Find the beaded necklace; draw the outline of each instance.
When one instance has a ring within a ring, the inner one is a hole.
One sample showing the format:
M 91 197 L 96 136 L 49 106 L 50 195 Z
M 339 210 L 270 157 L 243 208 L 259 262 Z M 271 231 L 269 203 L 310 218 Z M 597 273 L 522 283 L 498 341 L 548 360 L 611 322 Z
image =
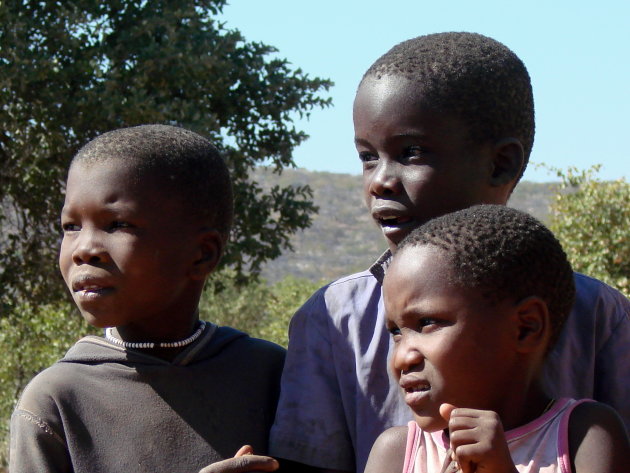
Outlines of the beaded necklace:
M 158 343 L 150 342 L 126 342 L 114 336 L 111 327 L 106 329 L 105 336 L 107 340 L 114 344 L 124 348 L 141 349 L 150 349 L 155 347 L 164 348 L 177 348 L 187 346 L 197 340 L 204 330 L 206 325 L 204 321 L 199 321 L 199 326 L 195 332 L 187 338 L 179 341 L 171 342 L 162 342 Z

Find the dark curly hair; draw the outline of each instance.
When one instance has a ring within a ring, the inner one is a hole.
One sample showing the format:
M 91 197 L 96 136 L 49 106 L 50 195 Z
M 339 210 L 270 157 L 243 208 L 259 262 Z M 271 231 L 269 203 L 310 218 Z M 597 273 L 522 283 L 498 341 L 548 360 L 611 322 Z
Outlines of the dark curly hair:
M 529 75 L 523 63 L 513 52 L 500 42 L 479 34 L 462 32 L 449 32 L 420 36 L 403 42 L 395 46 L 382 56 L 367 70 L 361 82 L 368 77 L 379 79 L 383 76 L 392 75 L 405 77 L 418 85 L 417 94 L 428 105 L 462 119 L 469 128 L 470 138 L 474 145 L 511 136 L 520 140 L 524 148 L 525 160 L 519 179 L 524 171 L 533 145 L 535 128 L 533 95 Z
M 451 263 L 453 283 L 460 287 L 478 289 L 491 302 L 512 298 L 518 301 L 530 296 L 538 296 L 546 303 L 550 314 L 552 333 L 549 348 L 555 342 L 572 307 L 575 295 L 573 272 L 561 245 L 550 230 L 532 216 L 512 208 L 499 205 L 479 205 L 433 219 L 413 231 L 399 244 L 396 255 L 401 254 L 407 246 L 431 245 L 443 250 Z
M 165 196 L 179 196 L 189 215 L 196 216 L 207 221 L 209 225 L 221 232 L 223 238 L 227 241 L 233 218 L 233 199 L 231 181 L 228 169 L 219 151 L 210 141 L 191 131 L 177 127 L 165 125 L 142 125 L 133 127 L 117 129 L 100 135 L 81 148 L 73 159 L 72 164 L 79 162 L 98 162 L 113 159 L 117 159 L 133 166 L 140 186 L 145 176 L 158 177 Z

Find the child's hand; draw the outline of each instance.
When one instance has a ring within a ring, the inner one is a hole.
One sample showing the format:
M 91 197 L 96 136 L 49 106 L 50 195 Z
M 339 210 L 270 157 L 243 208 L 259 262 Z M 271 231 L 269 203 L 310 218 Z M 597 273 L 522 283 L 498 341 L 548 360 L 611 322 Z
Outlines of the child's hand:
M 277 461 L 272 457 L 256 455 L 253 454 L 253 447 L 246 445 L 239 449 L 233 458 L 214 463 L 202 469 L 199 473 L 237 473 L 270 472 L 278 469 L 279 465 Z
M 441 404 L 440 409 L 440 416 L 449 421 L 448 425 L 450 441 L 455 460 L 463 473 L 483 472 L 502 473 L 516 473 L 516 469 L 510 455 L 502 425 L 498 415 L 494 412 L 474 409 L 458 408 L 449 404 Z

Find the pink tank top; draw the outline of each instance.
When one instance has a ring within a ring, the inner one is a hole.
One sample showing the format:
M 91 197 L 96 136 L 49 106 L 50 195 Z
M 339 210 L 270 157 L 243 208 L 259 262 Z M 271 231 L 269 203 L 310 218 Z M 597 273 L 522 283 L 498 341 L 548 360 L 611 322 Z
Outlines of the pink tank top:
M 569 455 L 568 436 L 568 423 L 571 412 L 577 405 L 590 400 L 582 400 L 578 401 L 567 398 L 563 398 L 556 401 L 550 410 L 528 424 L 506 432 L 506 438 L 512 458 L 519 473 L 572 473 Z M 448 440 L 442 431 L 428 433 L 421 430 L 413 420 L 408 425 L 408 432 L 403 473 L 439 473 L 444 462 L 449 445 Z

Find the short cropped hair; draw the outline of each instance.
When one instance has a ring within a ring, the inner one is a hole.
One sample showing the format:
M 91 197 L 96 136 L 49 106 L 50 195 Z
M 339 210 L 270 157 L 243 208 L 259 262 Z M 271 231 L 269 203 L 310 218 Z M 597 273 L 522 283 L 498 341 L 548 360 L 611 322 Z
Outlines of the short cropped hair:
M 462 32 L 449 32 L 421 36 L 399 43 L 378 59 L 367 71 L 363 77 L 362 82 L 368 77 L 380 78 L 389 75 L 404 77 L 418 84 L 418 93 L 428 106 L 462 119 L 469 128 L 469 137 L 474 144 L 481 144 L 488 140 L 494 141 L 507 137 L 515 137 L 521 141 L 525 154 L 523 167 L 519 180 L 526 167 L 533 144 L 535 127 L 533 94 L 529 75 L 524 64 L 513 52 L 500 42 L 479 34 Z
M 552 331 L 549 347 L 555 342 L 572 307 L 575 295 L 575 288 L 572 268 L 561 245 L 550 230 L 532 216 L 515 209 L 499 205 L 479 205 L 433 219 L 411 232 L 398 246 L 397 254 L 412 246 L 432 245 L 444 251 L 451 265 L 452 282 L 455 286 L 479 290 L 491 303 L 511 298 L 518 301 L 530 296 L 538 296 L 546 303 L 549 311 Z
M 117 159 L 133 167 L 140 181 L 146 176 L 157 177 L 164 188 L 165 197 L 171 195 L 180 198 L 187 214 L 205 220 L 227 240 L 233 220 L 233 197 L 230 175 L 226 165 L 218 149 L 208 140 L 196 133 L 179 127 L 154 124 L 117 129 L 100 135 L 81 148 L 72 160 L 72 164 L 79 162 L 96 162 Z

